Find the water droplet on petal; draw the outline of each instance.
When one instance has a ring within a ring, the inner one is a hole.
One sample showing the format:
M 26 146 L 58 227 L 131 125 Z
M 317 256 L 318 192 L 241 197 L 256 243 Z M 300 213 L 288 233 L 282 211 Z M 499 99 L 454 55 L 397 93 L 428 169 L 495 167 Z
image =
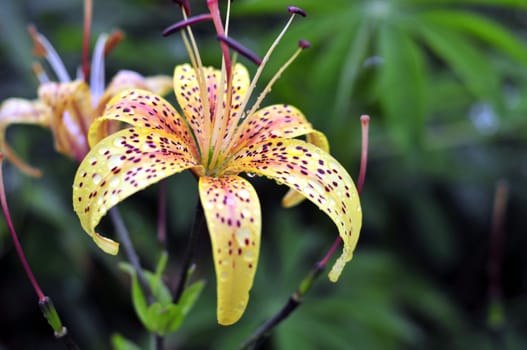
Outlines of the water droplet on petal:
M 92 178 L 94 184 L 97 185 L 101 182 L 102 178 L 100 174 L 95 173 Z
M 256 176 L 256 174 L 249 172 L 247 174 L 248 177 L 252 178 Z
M 250 240 L 251 236 L 249 229 L 241 228 L 235 232 L 235 236 L 239 246 L 245 246 L 245 242 L 246 240 Z
M 247 262 L 252 262 L 254 259 L 254 252 L 251 250 L 247 250 L 244 255 L 244 260 Z

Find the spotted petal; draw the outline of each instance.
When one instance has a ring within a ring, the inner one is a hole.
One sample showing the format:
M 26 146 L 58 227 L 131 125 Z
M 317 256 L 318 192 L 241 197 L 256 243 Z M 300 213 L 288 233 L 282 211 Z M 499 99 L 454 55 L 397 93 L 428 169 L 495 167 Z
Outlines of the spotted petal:
M 17 154 L 12 151 L 5 139 L 5 134 L 7 127 L 13 124 L 30 124 L 44 126 L 49 126 L 51 119 L 51 110 L 40 101 L 32 101 L 16 98 L 11 98 L 2 103 L 0 110 L 0 145 L 2 154 L 23 172 L 31 176 L 41 176 L 41 171 L 29 165 L 19 158 Z
M 174 90 L 178 103 L 202 150 L 210 139 L 210 133 L 211 117 L 214 104 L 215 95 L 213 92 L 209 95 L 205 88 L 215 89 L 218 80 L 219 71 L 209 67 L 203 69 L 203 74 L 206 81 L 200 82 L 193 68 L 189 64 L 186 64 L 175 67 L 173 80 L 174 84 Z M 199 88 L 203 85 L 203 89 Z
M 307 136 L 307 142 L 308 142 L 316 146 L 326 153 L 329 153 L 329 144 L 327 139 L 325 135 L 321 132 L 316 130 L 312 130 Z M 299 204 L 305 199 L 305 196 L 301 193 L 291 188 L 282 199 L 282 205 L 287 208 L 289 208 Z
M 332 156 L 313 145 L 300 140 L 275 139 L 266 142 L 250 146 L 240 151 L 228 166 L 227 173 L 238 173 L 243 171 L 265 176 L 285 184 L 299 192 L 315 204 L 331 218 L 338 228 L 340 236 L 344 243 L 343 252 L 333 267 L 329 275 L 331 281 L 337 280 L 346 262 L 350 261 L 357 242 L 362 222 L 362 213 L 358 193 L 350 176 L 347 172 Z
M 95 227 L 110 208 L 134 193 L 173 174 L 198 165 L 194 155 L 183 140 L 162 130 L 152 131 L 137 128 L 128 128 L 111 135 L 95 145 L 81 163 L 76 174 L 73 187 L 73 197 L 74 209 L 80 219 L 82 227 L 94 240 L 101 249 L 110 254 L 117 254 L 119 244 L 95 232 Z
M 168 93 L 172 88 L 172 78 L 168 76 L 164 76 L 144 77 L 140 74 L 136 72 L 127 70 L 120 70 L 114 77 L 106 89 L 95 110 L 95 116 L 97 117 L 103 114 L 104 109 L 107 103 L 116 95 L 122 91 L 135 88 L 136 89 L 141 89 L 153 92 L 155 94 L 162 96 Z
M 108 103 L 103 115 L 95 120 L 89 130 L 89 139 L 90 145 L 94 145 L 109 133 L 107 122 L 112 120 L 124 122 L 132 126 L 147 129 L 154 131 L 158 130 L 169 134 L 173 134 L 185 144 L 190 150 L 195 157 L 198 157 L 198 151 L 189 129 L 186 123 L 172 106 L 163 98 L 151 92 L 138 89 L 132 89 L 121 92 L 117 95 Z
M 230 113 L 228 116 L 224 113 L 215 116 L 215 107 L 220 85 L 220 71 L 211 67 L 207 67 L 203 68 L 203 72 L 205 81 L 200 83 L 194 69 L 189 64 L 176 66 L 174 73 L 174 89 L 178 103 L 182 110 L 185 117 L 193 130 L 202 149 L 207 145 L 210 139 L 223 138 L 224 134 L 230 131 L 231 126 L 236 124 L 237 119 L 240 115 L 241 103 L 249 86 L 249 76 L 246 68 L 240 64 L 235 64 L 233 74 L 232 99 Z M 211 132 L 211 123 L 215 126 L 216 132 L 213 136 Z M 220 126 L 226 129 L 220 131 Z M 203 85 L 203 89 L 199 88 Z
M 217 312 L 218 322 L 223 325 L 229 325 L 235 323 L 242 315 L 248 302 L 250 290 L 252 286 L 259 254 L 261 225 L 261 214 L 259 200 L 253 187 L 248 181 L 235 175 L 217 178 L 213 177 L 200 177 L 199 184 L 199 189 L 201 201 L 204 211 L 211 240 L 217 280 Z
M 236 134 L 233 144 L 232 150 L 233 152 L 249 145 L 259 143 L 269 139 L 280 137 L 283 138 L 292 138 L 310 133 L 314 130 L 311 125 L 297 108 L 284 104 L 279 105 L 274 105 L 266 107 L 249 116 L 240 127 Z

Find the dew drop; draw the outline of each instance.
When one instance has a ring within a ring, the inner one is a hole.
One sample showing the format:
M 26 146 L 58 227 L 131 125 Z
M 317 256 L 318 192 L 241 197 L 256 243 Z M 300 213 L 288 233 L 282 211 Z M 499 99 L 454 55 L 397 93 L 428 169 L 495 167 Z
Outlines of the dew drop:
M 256 174 L 251 172 L 247 172 L 249 173 L 246 173 L 248 177 L 252 178 L 256 176 Z
M 118 167 L 122 165 L 123 161 L 119 155 L 114 155 L 112 156 L 111 156 L 108 162 L 108 167 L 109 169 L 113 169 L 114 167 Z
M 243 189 L 242 189 L 238 191 L 238 194 L 240 198 L 245 199 L 249 198 L 249 192 L 247 190 Z
M 254 252 L 251 250 L 247 250 L 244 255 L 244 260 L 247 262 L 252 262 L 254 259 Z
M 112 188 L 114 188 L 118 186 L 120 182 L 120 180 L 117 176 L 113 176 L 115 177 L 112 177 L 109 183 L 109 186 Z
M 220 275 L 220 281 L 224 282 L 228 280 L 229 276 L 229 273 L 226 271 L 222 271 Z
M 92 178 L 94 184 L 97 185 L 101 182 L 102 178 L 102 176 L 96 173 L 95 173 Z
M 110 205 L 112 205 L 112 206 L 118 203 L 119 199 L 118 195 L 114 194 L 112 194 L 109 199 Z
M 239 246 L 244 246 L 246 240 L 251 238 L 251 234 L 249 230 L 245 228 L 239 228 L 235 233 L 235 237 L 237 241 Z
M 122 147 L 123 146 L 122 141 L 123 143 L 124 139 L 123 137 L 119 137 L 114 140 L 114 146 L 118 147 Z

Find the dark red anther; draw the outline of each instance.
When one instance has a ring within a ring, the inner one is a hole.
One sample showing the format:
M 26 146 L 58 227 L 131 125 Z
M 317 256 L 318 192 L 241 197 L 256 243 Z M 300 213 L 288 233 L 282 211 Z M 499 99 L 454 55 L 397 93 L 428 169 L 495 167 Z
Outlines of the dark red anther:
M 303 49 L 310 48 L 311 46 L 310 42 L 304 39 L 300 39 L 298 43 L 298 46 Z
M 190 25 L 207 20 L 209 20 L 212 18 L 211 14 L 201 14 L 203 15 L 199 15 L 188 18 L 185 20 L 176 23 L 166 28 L 162 33 L 163 36 L 167 36 L 184 28 Z
M 236 51 L 253 62 L 257 65 L 261 65 L 262 61 L 256 54 L 233 39 L 229 37 L 222 35 L 218 35 L 217 37 L 218 39 L 226 44 L 232 49 Z
M 190 16 L 191 11 L 190 4 L 188 0 L 173 0 L 174 4 L 175 3 L 184 9 L 186 16 Z
M 302 9 L 298 7 L 294 6 L 288 6 L 288 12 L 292 14 L 297 14 L 303 17 L 306 17 L 307 15 L 307 13 Z

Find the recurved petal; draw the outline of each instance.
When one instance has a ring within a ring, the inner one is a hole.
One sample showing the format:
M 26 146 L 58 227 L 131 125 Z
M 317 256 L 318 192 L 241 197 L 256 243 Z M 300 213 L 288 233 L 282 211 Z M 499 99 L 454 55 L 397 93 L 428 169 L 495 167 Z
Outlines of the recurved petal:
M 167 94 L 172 88 L 172 77 L 159 75 L 160 76 L 145 77 L 136 72 L 128 70 L 120 70 L 114 77 L 106 89 L 103 96 L 100 100 L 96 109 L 95 117 L 102 115 L 105 107 L 112 97 L 125 90 L 132 89 L 140 89 L 150 91 L 155 94 L 162 96 Z
M 168 134 L 161 130 L 153 131 L 137 128 L 127 128 L 107 137 L 93 147 L 78 168 L 73 185 L 73 199 L 74 209 L 79 217 L 83 229 L 91 236 L 101 249 L 110 254 L 116 254 L 118 250 L 118 243 L 103 237 L 95 232 L 95 227 L 110 208 L 134 193 L 173 174 L 197 166 L 198 163 L 193 154 L 184 142 L 173 135 Z
M 312 130 L 307 136 L 307 142 L 308 142 L 316 146 L 326 153 L 329 153 L 329 144 L 327 139 L 325 135 L 321 132 L 316 130 Z M 291 188 L 282 199 L 282 205 L 287 208 L 297 205 L 302 202 L 306 198 L 303 194 Z
M 108 135 L 107 122 L 111 120 L 123 122 L 135 127 L 147 129 L 154 131 L 162 131 L 168 134 L 173 134 L 187 146 L 196 158 L 198 156 L 198 152 L 189 129 L 185 122 L 169 102 L 154 93 L 144 90 L 136 89 L 132 89 L 121 92 L 109 101 L 103 115 L 95 120 L 89 130 L 89 142 L 92 147 L 100 140 Z
M 45 127 L 49 126 L 51 117 L 51 110 L 39 100 L 32 101 L 16 98 L 11 98 L 2 103 L 0 110 L 0 143 L 1 151 L 5 157 L 27 175 L 34 176 L 41 176 L 41 171 L 27 164 L 10 148 L 5 139 L 5 134 L 7 127 L 13 124 L 28 124 L 37 125 Z
M 246 172 L 265 176 L 287 185 L 291 188 L 301 193 L 315 204 L 331 218 L 338 228 L 340 236 L 344 243 L 343 252 L 333 267 L 329 275 L 331 281 L 337 280 L 346 262 L 350 261 L 357 242 L 362 222 L 362 215 L 359 197 L 355 186 L 349 174 L 332 156 L 313 145 L 297 139 L 274 139 L 242 149 L 228 166 L 228 173 Z
M 261 214 L 259 200 L 254 188 L 247 180 L 235 175 L 217 178 L 213 177 L 200 177 L 199 184 L 199 189 L 202 206 L 204 211 L 211 240 L 217 280 L 217 314 L 218 322 L 223 325 L 229 325 L 235 323 L 242 315 L 247 305 L 257 265 L 260 245 L 261 221 Z
M 278 138 L 292 138 L 313 132 L 313 129 L 311 125 L 297 108 L 284 104 L 279 105 L 274 105 L 266 107 L 249 116 L 243 122 L 236 133 L 233 144 L 232 151 L 235 152 L 243 147 L 253 144 L 259 143 L 269 139 Z
M 159 75 L 153 76 L 145 77 L 145 81 L 147 86 L 147 89 L 151 91 L 156 94 L 163 96 L 167 94 L 173 90 L 173 80 L 171 76 Z
M 80 160 L 87 153 L 88 147 L 86 137 L 88 128 L 92 121 L 93 116 L 90 91 L 88 86 L 84 81 L 78 80 L 65 83 L 58 83 L 52 82 L 40 85 L 38 93 L 40 100 L 48 106 L 49 106 L 52 112 L 51 117 L 51 128 L 54 135 L 55 145 L 56 150 L 61 153 Z

